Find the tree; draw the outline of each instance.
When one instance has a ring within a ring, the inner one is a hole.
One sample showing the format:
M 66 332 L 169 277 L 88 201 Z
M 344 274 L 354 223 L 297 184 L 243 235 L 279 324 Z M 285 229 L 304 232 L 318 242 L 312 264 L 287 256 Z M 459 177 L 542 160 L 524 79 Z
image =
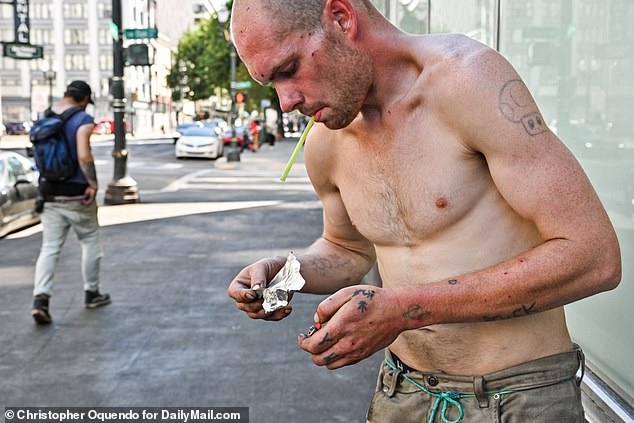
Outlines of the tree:
M 175 54 L 172 68 L 167 76 L 167 84 L 172 90 L 172 99 L 176 101 L 186 99 L 191 101 L 204 100 L 215 94 L 218 88 L 223 89 L 230 93 L 230 60 L 229 21 L 222 24 L 218 21 L 217 16 L 213 16 L 202 21 L 196 28 L 185 33 L 179 43 Z M 238 81 L 252 81 L 252 86 L 247 91 L 249 101 L 245 104 L 246 110 L 259 110 L 262 99 L 270 99 L 275 106 L 277 100 L 275 92 L 271 87 L 262 87 L 252 80 L 244 64 L 237 58 L 236 77 Z M 226 7 L 231 11 L 231 2 Z
M 230 85 L 229 66 L 229 44 L 225 39 L 225 32 L 228 28 L 228 24 L 222 25 L 214 17 L 201 22 L 197 28 L 185 33 L 179 43 L 173 66 L 167 77 L 167 84 L 173 91 L 173 100 L 187 99 L 193 101 L 206 99 L 213 95 L 216 88 L 224 88 L 228 90 Z

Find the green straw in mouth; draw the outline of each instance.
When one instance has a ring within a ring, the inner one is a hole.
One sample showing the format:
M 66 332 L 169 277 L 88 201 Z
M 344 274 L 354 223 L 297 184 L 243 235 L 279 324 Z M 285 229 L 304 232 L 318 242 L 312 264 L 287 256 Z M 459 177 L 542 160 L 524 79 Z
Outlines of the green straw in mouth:
M 301 149 L 310 130 L 315 122 L 314 117 L 311 117 L 306 126 L 302 134 L 289 159 L 282 175 L 280 178 L 280 181 L 285 182 L 294 164 Z

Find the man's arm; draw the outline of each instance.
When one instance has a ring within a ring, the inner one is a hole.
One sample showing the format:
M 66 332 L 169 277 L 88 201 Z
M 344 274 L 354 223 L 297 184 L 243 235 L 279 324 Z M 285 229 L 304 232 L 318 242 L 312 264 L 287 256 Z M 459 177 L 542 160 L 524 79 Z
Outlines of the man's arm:
M 620 252 L 615 232 L 599 199 L 580 165 L 565 146 L 548 128 L 527 88 L 509 63 L 495 51 L 488 49 L 466 61 L 448 88 L 443 116 L 451 127 L 457 128 L 467 149 L 484 156 L 495 186 L 514 211 L 534 224 L 544 241 L 526 252 L 494 266 L 436 283 L 423 289 L 405 288 L 398 297 L 405 310 L 417 305 L 431 312 L 424 318 L 414 319 L 410 327 L 418 327 L 433 323 L 483 321 L 510 318 L 552 309 L 618 286 L 621 275 Z
M 324 294 L 333 293 L 342 288 L 356 284 L 365 276 L 375 262 L 376 257 L 373 245 L 355 229 L 350 219 L 337 187 L 332 181 L 336 157 L 333 153 L 336 142 L 336 132 L 329 130 L 320 124 L 316 124 L 306 141 L 304 158 L 308 174 L 323 206 L 323 236 L 315 241 L 298 259 L 302 265 L 301 272 L 307 283 L 301 292 Z
M 305 162 L 314 187 L 322 202 L 324 221 L 324 232 L 298 259 L 301 264 L 301 274 L 307 282 L 301 292 L 324 294 L 330 294 L 344 287 L 356 284 L 365 276 L 375 261 L 375 251 L 371 243 L 360 234 L 352 224 L 336 187 L 330 180 L 333 156 L 329 143 L 334 141 L 332 132 L 316 124 L 308 138 L 305 148 Z M 285 257 L 271 257 L 259 261 L 242 269 L 229 285 L 228 294 L 235 302 L 237 308 L 245 312 L 252 319 L 279 320 L 289 315 L 292 309 L 290 305 L 277 310 L 270 314 L 264 312 L 261 299 L 257 299 L 253 288 L 267 284 L 284 265 Z
M 98 184 L 94 159 L 91 151 L 90 140 L 94 124 L 85 124 L 78 128 L 76 136 L 78 160 L 80 167 L 88 182 L 88 187 L 86 190 L 84 204 L 89 204 L 93 202 L 96 196 L 98 188 Z

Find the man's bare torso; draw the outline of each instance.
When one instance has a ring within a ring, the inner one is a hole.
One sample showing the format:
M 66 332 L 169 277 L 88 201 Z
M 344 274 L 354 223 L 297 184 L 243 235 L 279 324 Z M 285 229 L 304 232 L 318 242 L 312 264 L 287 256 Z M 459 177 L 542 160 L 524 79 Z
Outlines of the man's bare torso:
M 461 44 L 471 41 L 450 42 L 452 58 L 441 50 L 430 51 L 421 39 L 421 49 L 426 58 L 422 73 L 409 93 L 374 121 L 359 117 L 346 129 L 337 131 L 337 136 L 315 148 L 330 149 L 330 179 L 339 192 L 350 219 L 358 231 L 374 244 L 384 288 L 449 280 L 459 275 L 484 268 L 511 258 L 543 242 L 534 224 L 523 218 L 511 208 L 496 188 L 483 155 L 469 148 L 466 141 L 445 123 L 443 112 L 435 108 L 434 97 L 442 94 L 443 78 L 451 78 L 452 61 L 460 60 Z M 571 349 L 562 308 L 533 314 L 529 305 L 510 316 L 491 313 L 489 321 L 478 323 L 436 325 L 402 333 L 390 347 L 407 365 L 420 370 L 440 370 L 448 373 L 470 375 L 483 374 L 541 357 Z

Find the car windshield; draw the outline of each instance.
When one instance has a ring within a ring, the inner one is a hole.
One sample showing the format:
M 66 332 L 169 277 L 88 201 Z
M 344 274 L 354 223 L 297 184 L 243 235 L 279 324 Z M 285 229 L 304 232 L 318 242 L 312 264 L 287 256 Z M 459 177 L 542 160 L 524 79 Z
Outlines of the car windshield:
M 215 127 L 207 126 L 203 127 L 199 127 L 195 126 L 197 127 L 193 127 L 185 129 L 183 135 L 190 136 L 214 136 L 215 134 Z

